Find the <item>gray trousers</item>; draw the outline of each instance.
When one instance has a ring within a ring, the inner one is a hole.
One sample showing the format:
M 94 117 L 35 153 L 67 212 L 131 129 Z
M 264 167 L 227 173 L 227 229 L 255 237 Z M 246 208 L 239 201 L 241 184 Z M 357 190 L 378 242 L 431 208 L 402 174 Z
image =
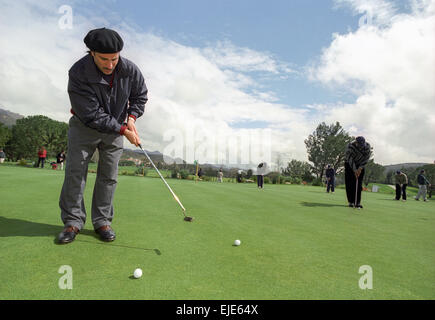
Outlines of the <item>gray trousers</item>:
M 84 125 L 76 116 L 70 117 L 68 136 L 68 150 L 66 158 L 65 177 L 59 201 L 59 205 L 61 210 L 61 218 L 65 227 L 72 226 L 76 227 L 80 230 L 84 227 L 86 220 L 86 211 L 84 203 L 84 191 L 87 178 L 88 164 L 97 148 L 99 152 L 99 157 L 98 166 L 92 201 L 92 223 L 95 230 L 102 226 L 111 224 L 114 215 L 113 202 L 114 195 L 117 183 L 118 167 L 118 163 L 123 151 L 123 136 L 115 133 L 113 134 L 101 133 Z
M 425 185 L 419 185 L 419 189 L 418 193 L 416 197 L 416 199 L 419 199 L 421 195 L 423 198 L 423 200 L 426 200 L 427 186 Z

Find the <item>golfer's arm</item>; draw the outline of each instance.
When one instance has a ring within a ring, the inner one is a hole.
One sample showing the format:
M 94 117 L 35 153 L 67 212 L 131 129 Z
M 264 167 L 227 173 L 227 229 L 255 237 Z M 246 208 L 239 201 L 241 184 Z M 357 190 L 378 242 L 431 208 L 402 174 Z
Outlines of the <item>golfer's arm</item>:
M 138 72 L 134 77 L 135 79 L 132 85 L 132 89 L 130 93 L 128 114 L 133 116 L 136 119 L 143 115 L 146 104 L 148 100 L 148 90 L 145 83 L 143 76 Z

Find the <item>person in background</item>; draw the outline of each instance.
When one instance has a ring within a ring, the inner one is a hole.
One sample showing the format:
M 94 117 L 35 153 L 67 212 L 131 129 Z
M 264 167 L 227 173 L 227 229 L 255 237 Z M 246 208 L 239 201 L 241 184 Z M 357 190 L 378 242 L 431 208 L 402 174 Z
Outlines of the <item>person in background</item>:
M 427 190 L 427 186 L 431 187 L 431 185 L 430 183 L 424 175 L 425 171 L 426 170 L 422 169 L 417 177 L 417 181 L 419 186 L 419 190 L 417 195 L 414 199 L 418 201 L 421 196 L 422 196 L 424 201 L 428 201 L 426 198 Z
M 4 163 L 6 156 L 3 150 L 3 149 L 0 148 L 0 163 Z
M 408 180 L 407 175 L 399 170 L 397 171 L 396 172 L 395 178 L 396 190 L 396 195 L 395 200 L 399 201 L 402 196 L 402 201 L 406 201 L 407 198 L 406 193 L 406 188 L 408 184 Z
M 41 163 L 41 168 L 44 168 L 44 164 L 46 159 L 47 153 L 47 152 L 44 146 L 43 146 L 39 149 L 38 154 L 38 160 L 36 168 L 37 166 L 39 169 L 39 167 Z
M 238 170 L 237 173 L 237 182 L 240 183 L 242 182 L 242 172 L 243 172 L 242 170 Z
M 66 157 L 65 152 L 63 149 L 57 156 L 57 164 L 59 165 L 61 170 L 63 170 L 63 168 L 64 162 Z
M 347 145 L 345 153 L 345 182 L 347 199 L 350 207 L 364 208 L 361 204 L 361 198 L 362 184 L 365 171 L 365 166 L 370 158 L 371 154 L 371 148 L 370 144 L 366 142 L 364 137 L 358 136 L 355 141 L 353 141 Z
M 223 182 L 223 172 L 221 168 L 218 173 L 218 182 L 221 183 Z
M 202 173 L 202 168 L 199 168 L 198 175 L 199 180 L 202 181 L 203 171 Z
M 264 161 L 257 166 L 257 185 L 259 189 L 263 189 L 264 179 L 264 175 L 266 171 L 266 164 Z
M 331 189 L 331 193 L 334 193 L 335 185 L 335 172 L 334 168 L 330 167 L 332 166 L 328 164 L 325 174 L 325 175 L 327 179 L 327 189 L 326 191 L 328 194 Z

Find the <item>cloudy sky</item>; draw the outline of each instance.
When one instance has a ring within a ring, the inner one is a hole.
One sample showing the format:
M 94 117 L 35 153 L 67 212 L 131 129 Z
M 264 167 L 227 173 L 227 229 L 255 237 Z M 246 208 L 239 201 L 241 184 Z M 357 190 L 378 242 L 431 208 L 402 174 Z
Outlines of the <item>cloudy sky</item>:
M 339 121 L 352 136 L 364 135 L 374 148 L 374 162 L 385 164 L 408 162 L 434 162 L 435 156 L 435 0 L 407 0 L 399 1 L 377 0 L 271 0 L 266 2 L 257 0 L 67 1 L 0 1 L 0 107 L 26 116 L 42 114 L 60 121 L 68 121 L 70 105 L 66 89 L 68 80 L 67 73 L 73 63 L 85 55 L 84 37 L 89 30 L 105 26 L 117 30 L 123 38 L 125 45 L 121 55 L 137 64 L 145 77 L 150 94 L 145 113 L 136 123 L 146 150 L 156 150 L 192 161 L 234 164 L 257 163 L 261 160 L 272 162 L 294 159 L 307 160 L 304 140 L 323 121 L 329 124 Z

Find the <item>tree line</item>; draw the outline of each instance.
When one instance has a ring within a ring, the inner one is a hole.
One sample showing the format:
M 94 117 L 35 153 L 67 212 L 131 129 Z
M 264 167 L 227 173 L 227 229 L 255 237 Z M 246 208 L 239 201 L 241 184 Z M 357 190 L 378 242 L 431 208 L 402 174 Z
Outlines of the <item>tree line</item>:
M 17 161 L 21 159 L 29 159 L 36 158 L 38 150 L 42 147 L 45 147 L 47 151 L 47 157 L 55 157 L 61 151 L 66 150 L 67 146 L 68 124 L 63 122 L 56 121 L 40 114 L 35 116 L 30 116 L 17 120 L 15 125 L 10 128 L 0 123 L 0 148 L 4 149 L 7 159 L 13 161 Z
M 337 183 L 343 183 L 344 179 L 343 175 L 344 171 L 345 151 L 347 145 L 356 138 L 345 131 L 338 122 L 328 125 L 323 122 L 317 126 L 313 133 L 309 135 L 305 141 L 309 162 L 292 159 L 288 162 L 287 167 L 281 169 L 281 174 L 291 178 L 292 183 L 300 183 L 301 181 L 310 182 L 314 185 L 321 185 L 325 177 L 325 171 L 328 164 L 335 170 L 337 178 Z M 365 173 L 363 182 L 366 186 L 370 183 L 374 183 L 395 184 L 395 171 L 385 172 L 385 167 L 375 162 L 373 158 L 371 158 L 365 168 Z M 429 164 L 420 167 L 408 168 L 402 168 L 401 171 L 408 175 L 408 181 L 410 186 L 417 186 L 416 178 L 421 169 L 425 169 L 426 176 L 433 185 L 435 178 L 435 165 Z
M 308 161 L 290 160 L 284 168 L 279 164 L 279 171 L 268 174 L 272 183 L 283 183 L 283 181 L 298 184 L 305 182 L 320 186 L 323 182 L 326 168 L 328 164 L 335 170 L 339 183 L 344 169 L 345 153 L 346 145 L 356 139 L 343 129 L 339 122 L 328 125 L 324 121 L 304 140 L 307 151 Z M 18 119 L 15 125 L 9 128 L 0 122 L 0 148 L 4 149 L 7 158 L 12 161 L 36 158 L 39 148 L 43 146 L 47 149 L 47 157 L 54 157 L 62 150 L 67 150 L 68 123 L 56 121 L 42 115 L 37 115 Z M 363 183 L 367 186 L 371 182 L 394 184 L 394 172 L 385 173 L 385 168 L 381 165 L 376 163 L 372 157 L 367 165 Z M 435 172 L 435 165 L 426 165 L 425 167 L 401 169 L 408 175 L 409 185 L 416 186 L 416 177 L 422 168 L 426 170 L 427 177 L 434 184 Z M 181 171 L 194 174 L 197 166 L 185 163 L 169 165 L 158 162 L 156 166 L 160 169 L 169 169 L 177 173 Z M 217 169 L 213 167 L 205 167 L 203 171 L 204 176 L 216 176 Z M 237 168 L 223 169 L 224 175 L 232 178 L 237 176 Z M 255 177 L 255 173 L 250 168 L 243 177 L 248 179 Z

